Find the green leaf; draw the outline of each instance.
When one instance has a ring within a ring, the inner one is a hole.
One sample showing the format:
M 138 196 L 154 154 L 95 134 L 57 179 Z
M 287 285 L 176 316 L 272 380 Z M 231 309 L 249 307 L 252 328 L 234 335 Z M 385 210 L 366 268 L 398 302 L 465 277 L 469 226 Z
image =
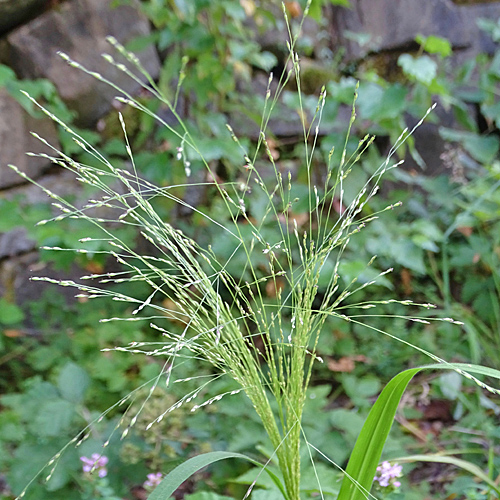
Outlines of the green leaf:
M 390 431 L 399 402 L 409 382 L 421 369 L 415 368 L 401 373 L 394 377 L 386 386 L 372 408 L 359 435 L 351 455 L 339 495 L 338 500 L 351 500 L 364 499 L 371 487 L 382 452 L 383 447 Z
M 269 474 L 274 483 L 278 487 L 285 498 L 287 498 L 285 490 L 280 480 L 275 474 L 258 462 L 242 454 L 228 452 L 219 451 L 208 453 L 194 457 L 181 464 L 168 474 L 151 494 L 147 500 L 166 500 L 170 498 L 180 485 L 195 473 L 202 468 L 218 461 L 225 459 L 237 458 L 246 460 L 262 468 Z
M 413 79 L 426 85 L 430 84 L 437 74 L 437 64 L 429 56 L 425 55 L 415 58 L 409 54 L 402 54 L 398 59 L 398 64 L 409 78 Z
M 241 153 L 238 145 L 234 141 L 229 138 L 225 139 L 207 137 L 197 140 L 196 144 L 199 152 L 195 152 L 191 149 L 188 150 L 188 155 L 189 159 L 194 160 L 199 159 L 200 156 L 207 162 L 224 158 L 237 158 Z
M 481 108 L 482 113 L 488 118 L 495 121 L 497 128 L 500 124 L 500 102 L 495 102 L 497 103 L 491 104 L 482 103 Z
M 350 1 L 348 0 L 330 0 L 330 3 L 334 5 L 337 5 L 349 8 L 351 7 Z
M 454 371 L 450 371 L 441 375 L 439 378 L 439 385 L 444 397 L 450 400 L 456 400 L 461 393 L 462 389 L 462 382 L 463 380 L 458 373 Z
M 481 18 L 476 20 L 476 23 L 480 29 L 484 31 L 489 34 L 494 42 L 500 41 L 500 19 L 496 21 L 489 19 L 483 19 Z
M 8 325 L 12 325 L 18 323 L 23 320 L 24 316 L 23 312 L 17 305 L 13 304 L 2 298 L 0 298 L 0 324 Z
M 385 387 L 371 410 L 359 435 L 351 455 L 337 500 L 361 500 L 367 498 L 367 494 L 371 488 L 378 464 L 401 398 L 408 384 L 417 373 L 424 369 L 444 369 L 453 370 L 472 380 L 480 386 L 494 393 L 499 393 L 470 374 L 475 373 L 495 378 L 500 380 L 500 371 L 476 365 L 453 363 L 440 363 L 407 370 L 395 376 Z
M 330 422 L 335 428 L 342 431 L 350 447 L 355 443 L 357 437 L 363 426 L 365 419 L 359 414 L 347 409 L 341 408 L 330 412 Z
M 249 62 L 261 69 L 267 72 L 271 72 L 272 68 L 276 66 L 278 61 L 275 55 L 268 51 L 264 51 L 258 52 L 256 51 L 249 55 Z
M 459 131 L 443 127 L 439 127 L 439 133 L 442 138 L 448 141 L 453 141 L 461 143 L 467 152 L 476 160 L 482 163 L 488 164 L 492 162 L 499 150 L 500 143 L 497 137 L 492 135 L 486 136 L 482 136 L 478 134 L 470 132 Z
M 326 1 L 324 0 L 312 0 L 310 4 L 308 16 L 317 21 L 322 21 L 323 17 L 322 8 Z M 352 7 L 349 0 L 328 0 L 332 5 L 336 5 L 348 8 Z
M 0 65 L 0 87 L 4 87 L 7 82 L 16 80 L 16 76 L 14 71 L 9 67 L 5 65 L 1 64 Z
M 59 451 L 67 438 L 64 437 L 60 440 L 45 440 L 42 442 L 26 440 L 27 442 L 22 443 L 14 452 L 14 457 L 8 475 L 8 483 L 15 495 L 20 494 L 26 486 L 27 481 L 31 478 L 35 477 L 40 470 L 46 466 L 48 459 Z M 58 488 L 69 482 L 74 474 L 81 466 L 76 459 L 76 452 L 73 450 L 68 450 L 69 454 L 59 461 L 58 466 L 55 470 L 53 478 L 48 483 L 44 485 L 42 494 L 35 494 L 37 485 L 33 484 L 33 488 L 29 491 L 25 498 L 36 500 L 43 498 L 62 498 L 55 495 L 47 495 L 47 490 L 52 491 Z
M 322 0 L 312 0 L 309 7 L 309 17 L 319 22 L 321 20 L 322 10 Z
M 367 84 L 361 85 L 357 106 L 363 119 L 368 119 L 378 123 L 385 119 L 393 120 L 400 116 L 405 111 L 406 105 L 406 101 L 407 89 L 399 84 L 394 84 L 385 89 L 371 82 Z
M 58 381 L 58 388 L 63 398 L 70 402 L 77 403 L 82 402 L 85 392 L 89 385 L 90 379 L 86 371 L 75 363 L 69 362 L 64 366 L 59 374 Z
M 454 465 L 472 474 L 485 483 L 498 494 L 500 494 L 500 487 L 490 478 L 476 465 L 468 461 L 449 456 L 437 455 L 413 455 L 411 456 L 404 457 L 393 459 L 399 463 L 404 462 L 430 462 Z
M 61 399 L 57 399 L 43 404 L 34 418 L 32 427 L 32 431 L 41 436 L 50 436 L 55 437 L 68 430 L 75 413 L 74 406 L 71 402 Z
M 438 54 L 443 57 L 448 57 L 452 52 L 452 48 L 450 43 L 447 39 L 440 37 L 432 35 L 426 37 L 420 34 L 415 37 L 415 39 L 422 47 L 425 51 L 431 54 Z
M 377 394 L 380 389 L 380 380 L 376 377 L 372 375 L 365 375 L 362 377 L 358 377 L 352 374 L 343 374 L 341 377 L 342 384 L 346 393 L 356 406 L 369 406 L 368 398 Z
M 233 497 L 226 496 L 224 495 L 220 495 L 214 492 L 202 491 L 186 495 L 184 496 L 184 500 L 233 500 Z

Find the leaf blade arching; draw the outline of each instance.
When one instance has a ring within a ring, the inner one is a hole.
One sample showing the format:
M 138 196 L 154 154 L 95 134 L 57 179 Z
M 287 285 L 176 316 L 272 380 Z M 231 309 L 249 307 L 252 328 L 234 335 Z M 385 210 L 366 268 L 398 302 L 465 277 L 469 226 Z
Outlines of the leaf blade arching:
M 470 373 L 485 375 L 500 380 L 500 371 L 482 366 L 458 363 L 439 363 L 406 370 L 393 377 L 386 386 L 373 406 L 358 437 L 350 457 L 349 461 L 337 500 L 359 500 L 367 498 L 372 485 L 376 470 L 382 454 L 383 447 L 393 423 L 395 414 L 404 391 L 411 380 L 417 373 L 425 369 L 442 369 L 454 370 L 470 379 L 487 390 L 498 393 L 498 390 L 494 389 L 471 376 Z
M 182 483 L 202 468 L 224 459 L 236 458 L 246 460 L 262 468 L 267 472 L 273 481 L 280 490 L 286 500 L 287 498 L 285 490 L 279 478 L 274 473 L 258 462 L 247 456 L 239 453 L 235 453 L 220 451 L 215 451 L 196 456 L 188 460 L 177 467 L 168 474 L 149 496 L 147 500 L 168 500 Z

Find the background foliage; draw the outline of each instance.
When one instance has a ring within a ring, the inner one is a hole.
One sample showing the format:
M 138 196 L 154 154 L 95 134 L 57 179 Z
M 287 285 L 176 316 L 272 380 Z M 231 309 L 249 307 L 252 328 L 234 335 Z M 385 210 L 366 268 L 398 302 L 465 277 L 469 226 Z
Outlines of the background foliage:
M 457 123 L 453 128 L 442 126 L 439 112 L 431 117 L 449 147 L 442 160 L 446 168 L 441 175 L 427 175 L 423 168 L 393 170 L 381 197 L 374 198 L 365 210 L 376 212 L 391 203 L 404 202 L 354 239 L 339 271 L 346 282 L 358 275 L 365 282 L 389 266 L 395 269 L 381 283 L 397 297 L 437 303 L 443 314 L 466 322 L 463 331 L 446 324 L 423 325 L 395 319 L 397 334 L 452 361 L 484 363 L 500 369 L 500 288 L 499 261 L 500 167 L 498 151 L 500 52 L 491 57 L 483 54 L 458 69 L 449 67 L 450 43 L 438 37 L 417 37 L 418 51 L 398 57 L 399 73 L 389 78 L 376 68 L 343 66 L 336 54 L 316 54 L 311 41 L 304 38 L 299 51 L 323 63 L 323 70 L 304 71 L 302 77 L 315 90 L 327 86 L 324 129 L 319 146 L 325 162 L 333 144 L 340 153 L 348 123 L 340 119 L 359 81 L 358 117 L 348 147 L 351 152 L 366 133 L 375 133 L 379 138 L 352 177 L 346 200 L 353 196 L 379 164 L 406 124 L 416 123 L 435 100 Z M 19 307 L 9 295 L 0 299 L 0 384 L 0 467 L 7 485 L 0 498 L 11 500 L 51 457 L 98 415 L 156 375 L 161 367 L 153 359 L 100 350 L 134 341 L 155 341 L 146 321 L 130 323 L 99 323 L 100 318 L 124 314 L 124 305 L 68 301 L 51 288 L 35 302 Z M 233 118 L 242 127 L 250 146 L 259 121 L 264 96 L 252 86 L 269 71 L 285 70 L 283 53 L 274 53 L 258 44 L 261 33 L 284 28 L 271 3 L 223 1 L 165 2 L 147 0 L 141 6 L 155 27 L 150 38 L 135 40 L 132 50 L 155 42 L 164 60 L 159 85 L 174 100 L 220 179 L 238 181 L 239 169 L 235 146 L 224 125 Z M 191 414 L 189 404 L 170 414 L 153 436 L 138 425 L 126 441 L 113 437 L 107 452 L 109 473 L 105 484 L 93 483 L 81 473 L 80 455 L 89 456 L 100 448 L 124 413 L 115 406 L 78 450 L 69 447 L 50 482 L 33 485 L 26 498 L 144 498 L 142 486 L 148 472 L 167 471 L 189 456 L 205 451 L 255 452 L 269 456 L 265 436 L 246 399 L 236 394 Z M 315 371 L 303 422 L 308 435 L 319 438 L 342 465 L 375 398 L 395 370 L 423 363 L 408 347 L 371 335 L 354 325 L 341 327 L 327 321 L 318 349 L 326 362 Z M 494 480 L 498 475 L 498 400 L 471 386 L 460 392 L 462 382 L 452 375 L 418 376 L 385 449 L 385 458 L 463 449 L 462 457 L 479 466 Z M 145 116 L 123 109 L 140 174 L 162 186 L 180 183 L 188 168 L 195 182 L 203 182 L 204 171 L 196 159 L 177 154 L 174 137 Z M 405 465 L 402 492 L 378 491 L 384 498 L 496 498 L 481 485 L 451 466 Z M 73 249 L 81 229 L 70 224 L 34 226 L 35 221 L 50 215 L 50 207 L 28 206 L 22 200 L 0 201 L 0 231 L 23 225 L 38 244 Z M 183 490 L 187 500 L 218 499 L 220 494 L 240 499 L 255 474 L 236 461 L 199 474 Z M 221 259 L 231 254 L 231 246 L 194 214 L 166 202 L 158 209 L 188 235 L 212 248 Z M 6 68 L 0 67 L 0 84 L 29 107 L 16 90 L 21 87 L 43 100 L 66 120 L 71 116 L 47 81 L 19 82 Z M 42 261 L 65 271 L 76 265 L 91 273 L 108 268 L 97 243 L 90 254 L 40 252 Z M 87 130 L 86 137 L 114 159 L 117 165 L 127 160 L 116 115 L 105 117 L 103 134 Z M 273 155 L 296 172 L 298 192 L 306 186 L 298 137 L 275 137 Z M 222 223 L 227 215 L 210 194 L 210 187 L 193 189 L 188 184 L 177 191 Z M 144 414 L 145 423 L 196 385 L 188 381 L 168 393 L 155 395 Z M 338 492 L 337 474 L 318 457 L 318 471 L 326 492 Z M 292 86 L 283 93 L 281 116 L 296 117 L 298 94 Z M 252 496 L 267 499 L 274 495 L 273 484 L 262 475 Z M 304 498 L 316 495 L 316 480 L 311 470 L 303 471 Z M 232 389 L 224 380 L 207 388 L 204 399 Z M 265 209 L 265 201 L 254 197 L 248 210 L 258 219 Z M 418 145 L 409 142 L 407 155 L 424 168 Z M 203 375 L 198 367 L 188 362 L 182 367 L 186 378 Z M 303 95 L 303 101 L 313 114 L 318 96 Z M 145 105 L 159 112 L 158 103 L 143 96 Z M 484 29 L 496 36 L 497 26 L 484 21 Z M 61 131 L 62 142 L 68 153 L 74 147 Z M 395 317 L 402 312 L 392 304 L 386 310 Z M 365 263 L 375 254 L 379 257 L 369 269 Z M 176 93 L 179 78 L 183 80 L 183 91 Z M 135 234 L 123 235 L 134 245 Z M 234 258 L 230 264 L 237 269 L 242 265 Z M 36 324 L 37 335 L 26 334 Z M 245 22 L 251 14 L 256 26 Z M 369 300 L 378 300 L 371 288 Z M 491 458 L 484 463 L 485 449 Z M 94 161 L 83 154 L 81 161 Z

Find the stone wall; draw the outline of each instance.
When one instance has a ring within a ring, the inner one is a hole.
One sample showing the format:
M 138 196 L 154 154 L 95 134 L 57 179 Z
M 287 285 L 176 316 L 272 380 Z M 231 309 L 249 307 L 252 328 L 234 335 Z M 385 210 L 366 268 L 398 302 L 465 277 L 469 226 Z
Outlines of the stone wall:
M 396 61 L 401 54 L 417 50 L 418 46 L 415 39 L 418 34 L 425 36 L 435 35 L 449 40 L 453 51 L 447 62 L 454 68 L 474 58 L 480 53 L 493 54 L 498 50 L 498 43 L 493 42 L 490 36 L 480 29 L 477 20 L 482 19 L 497 21 L 500 17 L 500 0 L 350 0 L 351 8 L 331 7 L 329 20 L 331 48 L 342 46 L 345 51 L 344 62 L 379 68 L 382 75 L 389 78 L 400 71 Z M 437 174 L 446 171 L 440 158 L 447 148 L 438 131 L 438 125 L 426 122 L 416 130 L 413 136 L 417 148 L 426 165 L 426 174 Z M 443 107 L 438 107 L 434 112 L 439 116 L 441 123 L 448 127 L 456 126 L 451 113 L 445 112 Z M 421 169 L 408 154 L 405 163 L 405 168 Z M 471 106 L 471 117 L 476 114 L 475 108 Z M 363 37 L 355 36 L 363 33 Z
M 148 21 L 140 16 L 135 8 L 127 6 L 111 8 L 111 0 L 70 0 L 46 10 L 34 19 L 4 34 L 1 43 L 0 61 L 12 68 L 20 79 L 46 78 L 52 82 L 66 105 L 77 113 L 77 125 L 90 126 L 108 111 L 116 93 L 113 89 L 76 69 L 70 68 L 56 52 L 62 51 L 86 67 L 115 82 L 125 90 L 134 93 L 140 88 L 138 84 L 105 62 L 101 55 L 111 49 L 105 38 L 110 34 L 123 44 L 140 35 L 147 35 L 149 31 Z M 20 178 L 12 174 L 7 166 L 10 162 L 34 177 L 41 175 L 47 165 L 40 161 L 25 157 L 24 152 L 32 149 L 33 140 L 29 136 L 29 130 L 39 131 L 46 129 L 47 133 L 40 134 L 51 140 L 56 140 L 53 126 L 47 121 L 34 124 L 32 119 L 14 99 L 5 92 L 0 92 L 0 191 L 20 182 Z M 138 56 L 148 72 L 154 77 L 158 75 L 160 64 L 155 49 L 151 46 Z M 2 18 L 1 7 L 7 0 L 0 0 L 0 19 Z M 7 1 L 7 5 L 19 0 Z
M 79 125 L 92 126 L 109 110 L 115 90 L 68 66 L 56 53 L 60 49 L 85 66 L 104 75 L 129 92 L 137 92 L 139 85 L 105 63 L 100 54 L 110 50 L 105 37 L 111 34 L 122 43 L 150 32 L 149 24 L 133 6 L 111 7 L 112 0 L 0 0 L 0 61 L 14 70 L 19 79 L 46 78 L 52 81 L 66 105 L 77 113 Z M 500 1 L 404 0 L 351 0 L 351 8 L 332 7 L 326 8 L 328 39 L 318 37 L 318 46 L 329 45 L 332 51 L 344 46 L 346 62 L 358 63 L 383 54 L 391 54 L 396 60 L 398 55 L 412 48 L 416 34 L 444 36 L 451 41 L 457 63 L 482 52 L 493 52 L 497 46 L 477 28 L 477 18 L 499 19 L 500 15 Z M 43 152 L 46 148 L 29 134 L 35 131 L 57 147 L 59 137 L 53 124 L 49 119 L 35 119 L 5 90 L 0 89 L 0 197 L 22 196 L 32 201 L 41 192 L 22 185 L 22 179 L 6 165 L 14 164 L 41 183 L 61 184 L 63 191 L 71 192 L 77 189 L 74 182 L 51 170 L 48 162 L 24 155 L 26 151 Z M 20 228 L 0 235 L 0 295 L 9 295 L 12 285 L 18 291 L 13 295 L 29 295 L 25 288 L 30 273 L 27 269 L 36 259 L 34 243 L 27 238 L 25 231 Z M 422 151 L 433 151 L 429 161 L 439 162 L 439 149 L 443 146 L 436 129 L 421 128 L 416 139 L 426 143 Z M 158 77 L 161 62 L 154 48 L 150 47 L 139 55 L 141 62 L 153 77 Z M 272 33 L 260 40 L 268 44 L 282 45 L 284 39 Z M 353 34 L 368 34 L 364 45 L 354 41 Z M 318 35 L 313 24 L 306 24 L 308 37 Z
M 496 21 L 500 16 L 500 2 L 487 0 L 482 1 L 422 0 L 351 0 L 352 9 L 333 7 L 331 13 L 332 41 L 336 44 L 345 47 L 348 60 L 359 60 L 375 53 L 388 52 L 403 53 L 415 45 L 415 35 L 420 34 L 426 36 L 435 35 L 448 39 L 452 45 L 455 59 L 471 58 L 480 52 L 493 53 L 497 47 L 489 37 L 478 28 L 477 21 L 480 17 Z M 361 45 L 354 40 L 350 33 L 364 33 L 369 35 L 367 43 Z
M 62 50 L 75 60 L 115 82 L 130 93 L 136 93 L 141 86 L 105 62 L 101 55 L 111 49 L 105 38 L 112 34 L 122 45 L 137 36 L 149 34 L 149 22 L 134 8 L 129 6 L 111 7 L 112 0 L 70 0 L 63 2 L 40 0 L 0 0 L 0 62 L 12 68 L 19 79 L 45 78 L 52 82 L 66 105 L 77 114 L 76 124 L 83 126 L 93 126 L 109 109 L 116 92 L 110 87 L 67 65 L 56 52 Z M 67 194 L 77 192 L 79 183 L 58 171 L 54 172 L 49 161 L 27 156 L 25 152 L 51 153 L 51 149 L 32 136 L 30 132 L 37 133 L 58 148 L 58 135 L 52 120 L 32 117 L 6 89 L 0 88 L 0 198 L 19 197 L 32 203 L 47 198 L 39 188 L 23 183 L 23 179 L 7 166 L 12 164 L 43 184 L 53 187 L 58 193 Z M 39 284 L 29 282 L 29 277 L 35 272 L 33 268 L 37 263 L 37 254 L 34 241 L 30 240 L 22 227 L 0 234 L 0 295 L 19 300 L 39 296 Z M 139 54 L 142 64 L 153 77 L 158 77 L 161 62 L 153 46 Z

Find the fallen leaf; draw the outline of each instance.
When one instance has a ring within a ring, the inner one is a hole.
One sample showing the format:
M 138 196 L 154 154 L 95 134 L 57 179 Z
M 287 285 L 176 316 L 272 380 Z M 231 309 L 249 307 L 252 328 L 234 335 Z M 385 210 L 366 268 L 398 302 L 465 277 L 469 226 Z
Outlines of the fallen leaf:
M 411 295 L 413 291 L 412 284 L 412 276 L 411 272 L 407 269 L 402 269 L 401 274 L 400 272 L 402 286 L 406 295 Z
M 11 338 L 16 338 L 25 336 L 26 334 L 23 330 L 15 329 L 4 329 L 3 332 L 4 336 Z
M 183 326 L 187 325 L 188 319 L 179 309 L 176 303 L 172 299 L 167 298 L 162 301 L 162 305 L 165 310 L 163 312 L 165 316 L 167 316 L 170 321 L 176 324 Z
M 243 8 L 247 17 L 251 17 L 255 13 L 256 7 L 255 2 L 251 0 L 240 0 L 240 4 Z
M 473 228 L 468 226 L 464 226 L 462 227 L 457 227 L 457 231 L 461 233 L 463 235 L 467 237 L 469 237 L 471 236 L 473 232 Z
M 278 291 L 278 289 L 280 293 L 284 288 L 284 279 L 280 277 L 279 277 L 275 279 L 269 279 L 266 284 L 266 292 L 267 296 L 271 298 L 275 298 L 277 295 Z
M 85 269 L 90 272 L 95 274 L 99 274 L 103 272 L 104 268 L 103 264 L 94 261 L 90 261 L 85 265 Z
M 302 14 L 302 9 L 298 1 L 285 1 L 285 6 L 287 11 L 292 18 L 296 18 L 301 16 Z
M 346 356 L 342 357 L 337 361 L 331 358 L 330 357 L 327 361 L 328 370 L 335 372 L 352 372 L 355 367 L 355 362 L 366 362 L 366 357 L 362 355 L 356 355 L 354 356 Z

